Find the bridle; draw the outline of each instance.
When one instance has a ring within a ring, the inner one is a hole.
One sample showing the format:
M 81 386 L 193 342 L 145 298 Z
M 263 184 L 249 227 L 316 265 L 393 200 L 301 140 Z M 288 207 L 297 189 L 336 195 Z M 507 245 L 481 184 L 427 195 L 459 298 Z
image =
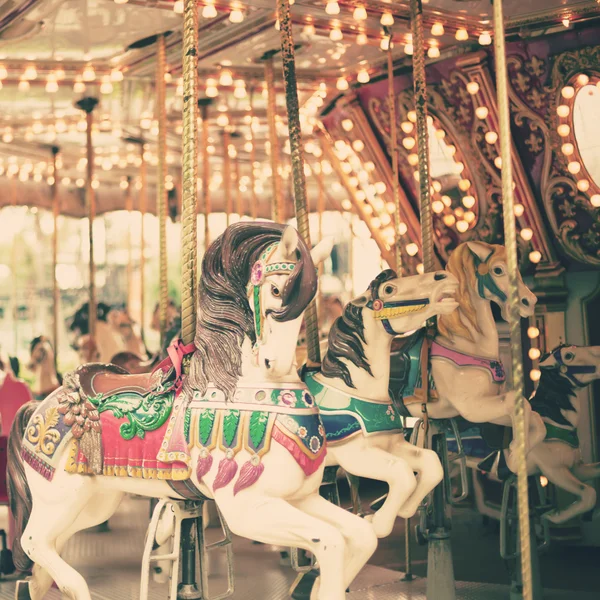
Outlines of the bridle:
M 486 289 L 493 295 L 497 297 L 501 302 L 505 302 L 507 300 L 507 296 L 499 287 L 496 283 L 490 272 L 490 267 L 489 262 L 494 253 L 493 249 L 483 262 L 478 255 L 469 248 L 474 260 L 475 273 L 477 278 L 478 290 L 479 295 L 482 299 L 486 299 L 485 292 Z
M 264 316 L 262 311 L 261 288 L 267 277 L 280 274 L 291 274 L 296 266 L 296 263 L 284 261 L 277 262 L 270 264 L 268 262 L 275 252 L 279 245 L 279 242 L 274 242 L 265 249 L 261 256 L 254 264 L 251 271 L 250 281 L 248 285 L 248 298 L 253 302 L 254 314 L 254 325 L 256 341 L 252 350 L 256 353 L 262 342 L 264 331 Z
M 563 361 L 561 351 L 564 347 L 563 345 L 552 352 L 552 355 L 556 361 L 560 373 L 563 375 L 578 387 L 584 387 L 588 384 L 583 383 L 577 379 L 576 375 L 583 374 L 592 374 L 596 372 L 596 367 L 592 365 L 568 365 Z
M 393 301 L 385 302 L 379 298 L 379 286 L 392 278 L 383 279 L 382 276 L 395 275 L 394 271 L 388 270 L 382 273 L 377 279 L 370 284 L 371 298 L 366 304 L 366 308 L 373 310 L 375 319 L 381 321 L 386 332 L 390 335 L 403 335 L 404 332 L 396 332 L 391 325 L 390 319 L 406 314 L 418 312 L 424 309 L 430 302 L 429 298 Z

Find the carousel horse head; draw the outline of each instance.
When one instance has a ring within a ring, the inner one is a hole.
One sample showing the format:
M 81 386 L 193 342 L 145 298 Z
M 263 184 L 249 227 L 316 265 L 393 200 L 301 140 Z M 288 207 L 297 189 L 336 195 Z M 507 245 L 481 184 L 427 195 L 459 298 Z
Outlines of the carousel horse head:
M 173 299 L 169 297 L 168 301 L 167 308 L 166 331 L 170 331 L 175 326 L 181 315 L 179 308 Z M 159 310 L 160 306 L 158 302 L 157 302 L 154 309 L 150 326 L 154 331 L 159 331 L 160 327 L 159 318 Z
M 462 317 L 466 318 L 475 329 L 479 330 L 474 302 L 474 298 L 480 298 L 497 304 L 504 319 L 508 320 L 508 300 L 509 282 L 506 250 L 504 246 L 488 244 L 479 241 L 461 243 L 453 252 L 447 264 L 446 270 L 454 275 L 460 281 L 457 299 L 459 303 L 459 310 L 439 320 L 438 326 L 443 336 L 455 333 L 470 339 L 471 333 L 462 321 Z M 520 316 L 524 318 L 532 317 L 538 299 L 523 282 L 519 272 L 517 279 L 518 289 Z
M 549 353 L 544 355 L 540 360 L 539 366 L 543 377 L 551 373 L 561 377 L 569 382 L 572 388 L 577 387 L 585 387 L 600 377 L 600 346 L 593 346 L 587 347 L 564 344 L 561 344 Z
M 85 302 L 66 322 L 68 331 L 70 334 L 71 345 L 76 351 L 79 346 L 78 341 L 80 337 L 89 334 L 89 302 Z M 111 311 L 111 307 L 103 302 L 99 302 L 96 307 L 97 311 L 97 322 L 106 322 L 108 315 Z
M 50 340 L 45 336 L 41 335 L 33 339 L 30 344 L 30 359 L 27 366 L 30 371 L 36 371 L 44 365 L 51 365 L 54 369 L 54 351 Z
M 269 222 L 239 222 L 229 227 L 210 247 L 204 257 L 198 297 L 198 314 L 195 342 L 197 349 L 192 358 L 189 384 L 203 392 L 210 381 L 230 397 L 234 394 L 238 378 L 242 375 L 243 343 L 250 342 L 252 349 L 253 363 L 267 380 L 278 380 L 294 372 L 296 344 L 304 311 L 315 296 L 318 281 L 316 266 L 330 255 L 332 248 L 332 240 L 323 240 L 311 251 L 294 228 Z
M 452 313 L 459 306 L 454 297 L 459 284 L 453 274 L 442 271 L 413 276 L 399 278 L 393 270 L 389 269 L 379 274 L 371 283 L 365 293 L 350 302 L 343 314 L 348 317 L 350 313 L 361 314 L 361 320 L 371 319 L 378 323 L 380 328 L 391 336 L 404 334 L 422 327 L 426 320 L 434 316 Z

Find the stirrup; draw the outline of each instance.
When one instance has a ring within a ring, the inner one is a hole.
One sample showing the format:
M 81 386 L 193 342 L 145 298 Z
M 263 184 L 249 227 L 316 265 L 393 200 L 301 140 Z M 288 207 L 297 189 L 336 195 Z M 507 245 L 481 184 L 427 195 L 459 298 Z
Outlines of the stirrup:
M 201 600 L 222 600 L 231 596 L 234 591 L 233 562 L 233 553 L 231 535 L 230 531 L 220 512 L 219 516 L 224 538 L 211 544 L 206 544 L 202 524 L 203 507 L 204 502 L 193 502 L 163 498 L 157 504 L 153 512 L 151 521 L 148 528 L 142 561 L 142 569 L 140 587 L 140 600 L 148 600 L 148 592 L 151 564 L 155 562 L 166 561 L 170 563 L 169 583 L 169 600 L 177 600 L 179 580 L 179 573 L 181 554 L 181 528 L 183 520 L 194 519 L 198 530 L 197 537 L 200 556 Z M 227 591 L 212 597 L 209 594 L 207 560 L 208 552 L 220 548 L 226 548 L 227 566 Z M 152 554 L 161 517 L 170 510 L 173 514 L 175 519 L 174 529 L 171 538 L 171 550 L 165 554 Z

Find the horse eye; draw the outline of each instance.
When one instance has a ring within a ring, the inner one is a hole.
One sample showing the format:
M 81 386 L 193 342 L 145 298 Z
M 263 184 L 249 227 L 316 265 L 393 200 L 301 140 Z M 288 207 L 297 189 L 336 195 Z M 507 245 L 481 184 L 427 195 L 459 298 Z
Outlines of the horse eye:
M 271 287 L 271 292 L 274 297 L 279 298 L 281 294 L 280 289 L 273 285 Z
M 573 360 L 575 356 L 574 355 L 572 352 L 566 352 L 564 356 L 564 359 L 568 361 L 569 361 Z
M 493 270 L 494 274 L 498 275 L 502 275 L 503 274 L 503 270 L 502 267 L 494 267 Z
M 390 295 L 394 293 L 395 292 L 395 288 L 393 286 L 389 285 L 387 285 L 386 287 L 385 285 L 384 292 L 385 294 Z

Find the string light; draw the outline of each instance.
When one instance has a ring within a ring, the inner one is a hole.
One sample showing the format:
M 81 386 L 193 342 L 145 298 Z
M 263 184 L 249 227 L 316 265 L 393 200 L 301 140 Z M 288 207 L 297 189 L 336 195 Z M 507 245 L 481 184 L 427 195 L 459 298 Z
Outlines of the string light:
M 19 81 L 18 87 L 18 91 L 23 92 L 28 92 L 30 88 L 30 84 L 28 80 L 21 78 Z
M 353 18 L 357 21 L 363 21 L 367 19 L 368 17 L 366 9 L 364 6 L 359 6 L 354 9 L 353 16 Z
M 0 64 L 0 80 L 4 79 L 8 76 L 8 72 L 6 68 L 3 64 Z
M 343 40 L 343 34 L 339 26 L 334 26 L 330 31 L 329 37 L 332 41 L 337 42 Z
M 482 32 L 479 37 L 478 41 L 480 45 L 485 46 L 492 44 L 491 35 L 489 32 Z
M 25 70 L 23 76 L 24 79 L 31 80 L 35 80 L 37 77 L 37 71 L 35 66 L 33 65 L 28 65 Z
M 305 25 L 303 29 L 303 33 L 307 36 L 312 36 L 316 35 L 316 30 L 313 24 L 310 23 Z
M 366 34 L 367 33 L 361 32 L 357 35 L 356 41 L 357 45 L 366 45 L 368 42 L 368 38 Z
M 407 244 L 405 248 L 408 255 L 411 256 L 415 256 L 418 252 L 418 248 L 417 244 L 413 242 L 414 243 L 411 243 Z
M 570 26 L 570 19 L 568 18 L 564 18 L 562 21 L 562 23 L 565 28 L 569 28 Z
M 410 55 L 412 55 L 414 51 L 413 45 L 412 43 L 408 43 L 404 45 L 404 50 L 405 54 Z
M 584 86 L 588 84 L 589 82 L 589 78 L 586 74 L 582 73 L 577 77 L 577 82 L 580 86 Z
M 113 90 L 113 86 L 112 84 L 109 76 L 103 76 L 102 78 L 102 82 L 100 88 L 100 93 L 103 94 L 111 94 Z
M 573 87 L 571 86 L 564 86 L 561 91 L 561 95 L 566 99 L 571 99 L 575 95 L 575 91 Z
M 217 12 L 216 8 L 212 2 L 207 2 L 203 8 L 202 13 L 202 17 L 205 18 L 209 19 L 214 18 L 217 16 Z
M 381 17 L 380 20 L 381 25 L 386 26 L 392 26 L 394 23 L 394 18 L 392 14 L 388 12 L 384 12 Z
M 370 76 L 367 70 L 366 69 L 362 69 L 358 72 L 357 77 L 357 81 L 364 84 L 368 83 L 370 80 Z
M 498 134 L 494 131 L 487 131 L 485 135 L 485 139 L 488 144 L 495 144 L 498 138 Z
M 533 263 L 539 263 L 542 257 L 541 253 L 539 251 L 535 250 L 529 253 L 529 260 Z
M 224 86 L 228 87 L 233 85 L 233 80 L 232 73 L 229 69 L 224 69 L 223 71 L 222 69 L 219 79 L 219 85 Z
M 469 81 L 466 86 L 466 88 L 469 93 L 469 94 L 473 95 L 477 94 L 480 88 L 479 89 L 479 84 L 475 81 Z
M 244 14 L 240 8 L 238 7 L 237 7 L 230 11 L 229 19 L 232 23 L 239 24 L 237 23 L 242 23 L 244 19 Z
M 349 86 L 349 84 L 346 78 L 342 77 L 340 77 L 339 79 L 338 77 L 336 84 L 336 88 L 341 91 L 343 91 L 348 90 Z
M 568 116 L 570 112 L 570 110 L 569 106 L 565 105 L 559 105 L 556 110 L 558 116 L 564 118 Z
M 532 239 L 533 235 L 533 231 L 529 228 L 523 228 L 520 233 L 522 239 L 526 241 L 530 241 Z
M 92 65 L 86 65 L 86 66 L 83 71 L 82 76 L 82 80 L 85 82 L 89 82 L 95 80 L 96 76 L 95 71 Z
M 519 203 L 515 203 L 517 204 L 514 204 L 513 210 L 515 217 L 519 218 L 520 217 L 524 214 L 524 205 Z
M 438 58 L 439 58 L 440 54 L 439 46 L 435 45 L 431 45 L 428 49 L 427 53 L 428 57 L 433 59 Z
M 527 334 L 530 339 L 534 339 L 540 336 L 540 332 L 538 328 L 534 326 L 530 326 L 527 330 Z
M 338 3 L 337 0 L 329 0 L 326 5 L 325 12 L 329 15 L 338 15 L 340 12 L 340 8 Z
M 592 205 L 593 206 L 597 208 L 600 207 L 600 194 L 595 194 L 590 197 L 590 202 Z
M 435 22 L 437 23 L 434 23 L 431 29 L 431 34 L 438 37 L 444 35 L 445 32 L 443 24 L 439 22 Z
M 85 92 L 86 88 L 85 83 L 84 84 L 80 77 L 81 76 L 77 76 L 74 83 L 73 88 L 73 92 L 77 94 L 80 94 Z
M 567 137 L 570 133 L 570 126 L 567 124 L 562 124 L 557 127 L 557 131 L 560 137 Z
M 58 92 L 58 81 L 57 83 L 55 74 L 51 73 L 46 76 L 48 77 L 47 78 L 45 88 L 46 92 L 50 93 L 54 93 Z
M 463 28 L 458 28 L 455 34 L 455 39 L 458 41 L 466 41 L 469 39 L 469 35 L 467 29 Z
M 480 106 L 476 108 L 475 113 L 477 117 L 478 118 L 482 120 L 486 119 L 489 113 L 489 111 L 487 107 L 483 106 Z
M 111 70 L 110 80 L 114 82 L 118 82 L 123 81 L 124 77 L 123 72 L 119 69 L 115 68 Z

